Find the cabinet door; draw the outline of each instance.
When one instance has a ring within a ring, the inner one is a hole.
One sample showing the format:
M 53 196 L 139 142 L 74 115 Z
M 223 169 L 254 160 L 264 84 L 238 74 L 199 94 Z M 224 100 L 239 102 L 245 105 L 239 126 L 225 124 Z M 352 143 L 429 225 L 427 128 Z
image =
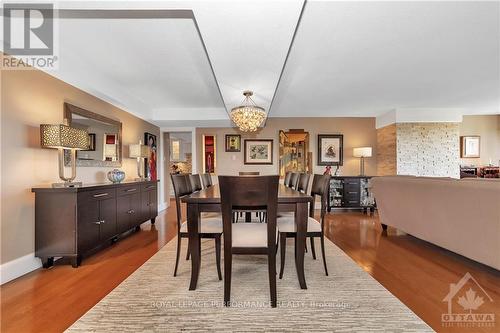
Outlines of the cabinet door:
M 77 237 L 78 245 L 78 250 L 79 254 L 83 253 L 95 247 L 99 244 L 99 201 L 95 200 L 86 200 L 79 203 L 78 208 L 78 233 Z
M 122 233 L 128 230 L 129 229 L 130 211 L 130 196 L 126 195 L 127 196 L 119 196 L 117 199 L 117 211 L 116 215 L 117 221 L 117 229 L 118 233 Z
M 150 204 L 149 206 L 150 198 L 150 191 L 143 191 L 141 194 L 141 218 L 142 222 L 149 220 L 151 218 L 150 215 Z
M 153 190 L 149 191 L 149 204 L 150 212 L 149 219 L 155 218 L 158 214 L 158 197 L 156 188 Z
M 99 210 L 100 214 L 100 240 L 103 241 L 107 240 L 113 237 L 117 234 L 116 213 L 116 201 L 113 197 L 112 199 L 99 200 L 100 208 Z
M 143 221 L 142 205 L 141 200 L 141 193 L 139 192 L 140 193 L 135 193 L 128 196 L 130 200 L 130 208 L 129 213 L 130 217 L 129 222 L 129 229 L 131 229 L 142 223 Z

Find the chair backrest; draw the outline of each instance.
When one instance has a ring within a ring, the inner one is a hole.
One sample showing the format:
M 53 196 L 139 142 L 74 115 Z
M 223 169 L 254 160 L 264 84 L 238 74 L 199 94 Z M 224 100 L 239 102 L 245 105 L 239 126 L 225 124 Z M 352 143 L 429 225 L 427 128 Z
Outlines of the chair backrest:
M 202 185 L 201 181 L 200 176 L 199 174 L 195 174 L 193 175 L 189 175 L 190 185 L 191 183 L 191 189 L 193 192 L 197 192 L 201 190 L 202 190 Z
M 212 177 L 211 177 L 210 173 L 205 173 L 201 175 L 202 181 L 204 187 L 207 188 L 211 187 L 213 185 L 212 181 Z
M 239 172 L 239 176 L 259 176 L 260 174 L 260 172 Z
M 295 172 L 291 174 L 290 181 L 288 187 L 295 189 L 297 188 L 297 185 L 300 174 Z
M 296 189 L 301 192 L 306 193 L 308 188 L 310 176 L 310 174 L 305 173 L 301 173 L 298 180 L 297 187 Z
M 184 196 L 189 195 L 193 192 L 191 188 L 191 184 L 190 182 L 189 175 L 185 174 L 171 174 L 171 178 L 173 186 L 176 204 L 177 220 L 178 232 L 180 228 L 182 220 L 181 209 L 181 203 L 180 199 Z
M 326 175 L 314 174 L 313 181 L 311 191 L 311 196 L 313 197 L 313 201 L 310 206 L 310 216 L 314 216 L 315 199 L 316 195 L 321 197 L 321 221 L 322 227 L 324 222 L 324 216 L 326 213 L 327 206 L 330 181 L 331 175 Z
M 231 237 L 233 210 L 243 210 L 250 211 L 255 210 L 262 211 L 266 211 L 268 248 L 273 249 L 276 244 L 276 223 L 279 176 L 261 176 L 253 177 L 219 176 L 219 180 L 224 238 L 224 245 L 225 249 L 232 247 L 232 239 Z
M 289 184 L 290 184 L 291 176 L 292 173 L 290 172 L 286 172 L 284 180 L 284 185 L 288 187 L 290 187 Z

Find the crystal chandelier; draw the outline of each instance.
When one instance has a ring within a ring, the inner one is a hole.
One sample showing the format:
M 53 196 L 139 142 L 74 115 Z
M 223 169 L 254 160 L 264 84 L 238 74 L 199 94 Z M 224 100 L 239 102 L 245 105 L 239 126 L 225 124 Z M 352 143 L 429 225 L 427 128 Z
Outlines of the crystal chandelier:
M 243 94 L 245 98 L 241 106 L 236 107 L 231 110 L 230 115 L 231 119 L 241 131 L 246 132 L 255 132 L 263 122 L 266 118 L 266 114 L 265 110 L 261 107 L 257 106 L 251 97 L 254 93 L 251 91 L 244 91 Z

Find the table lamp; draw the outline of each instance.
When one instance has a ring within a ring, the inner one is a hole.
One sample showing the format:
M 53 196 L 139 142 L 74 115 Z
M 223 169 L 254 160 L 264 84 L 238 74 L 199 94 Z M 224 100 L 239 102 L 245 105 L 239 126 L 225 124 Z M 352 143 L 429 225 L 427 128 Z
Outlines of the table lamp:
M 360 176 L 364 176 L 364 166 L 365 160 L 364 162 L 365 157 L 371 157 L 372 155 L 372 147 L 360 147 L 358 148 L 354 148 L 353 151 L 353 156 L 356 157 L 360 158 Z
M 83 150 L 89 148 L 90 141 L 87 131 L 69 126 L 64 124 L 40 124 L 41 148 L 54 148 L 58 149 L 59 167 L 59 178 L 65 182 L 63 183 L 53 183 L 52 187 L 74 187 L 81 186 L 82 182 L 72 182 L 76 177 L 76 150 Z M 71 167 L 72 168 L 71 177 L 65 177 L 64 172 L 64 150 L 67 149 L 71 151 Z
M 137 168 L 138 178 L 135 180 L 143 181 L 145 180 L 145 176 L 143 174 L 142 169 L 144 165 L 143 159 L 149 157 L 150 150 L 148 146 L 144 145 L 139 140 L 139 144 L 133 144 L 129 145 L 129 157 L 132 158 L 136 158 L 137 160 Z

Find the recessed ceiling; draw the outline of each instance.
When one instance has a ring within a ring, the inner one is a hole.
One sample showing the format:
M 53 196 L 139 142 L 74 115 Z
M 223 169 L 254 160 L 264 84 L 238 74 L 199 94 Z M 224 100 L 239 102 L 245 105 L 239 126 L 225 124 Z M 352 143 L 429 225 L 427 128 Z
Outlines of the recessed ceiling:
M 206 127 L 231 125 L 226 111 L 241 103 L 243 90 L 254 90 L 254 100 L 270 112 L 270 117 L 376 116 L 393 109 L 463 109 L 465 113 L 500 113 L 499 50 L 500 31 L 499 2 L 447 1 L 442 2 L 392 1 L 387 2 L 325 1 L 289 1 L 244 0 L 240 1 L 130 1 L 126 2 L 102 1 L 61 2 L 58 8 L 73 12 L 59 19 L 59 70 L 50 74 L 149 121 L 165 127 L 197 126 Z

